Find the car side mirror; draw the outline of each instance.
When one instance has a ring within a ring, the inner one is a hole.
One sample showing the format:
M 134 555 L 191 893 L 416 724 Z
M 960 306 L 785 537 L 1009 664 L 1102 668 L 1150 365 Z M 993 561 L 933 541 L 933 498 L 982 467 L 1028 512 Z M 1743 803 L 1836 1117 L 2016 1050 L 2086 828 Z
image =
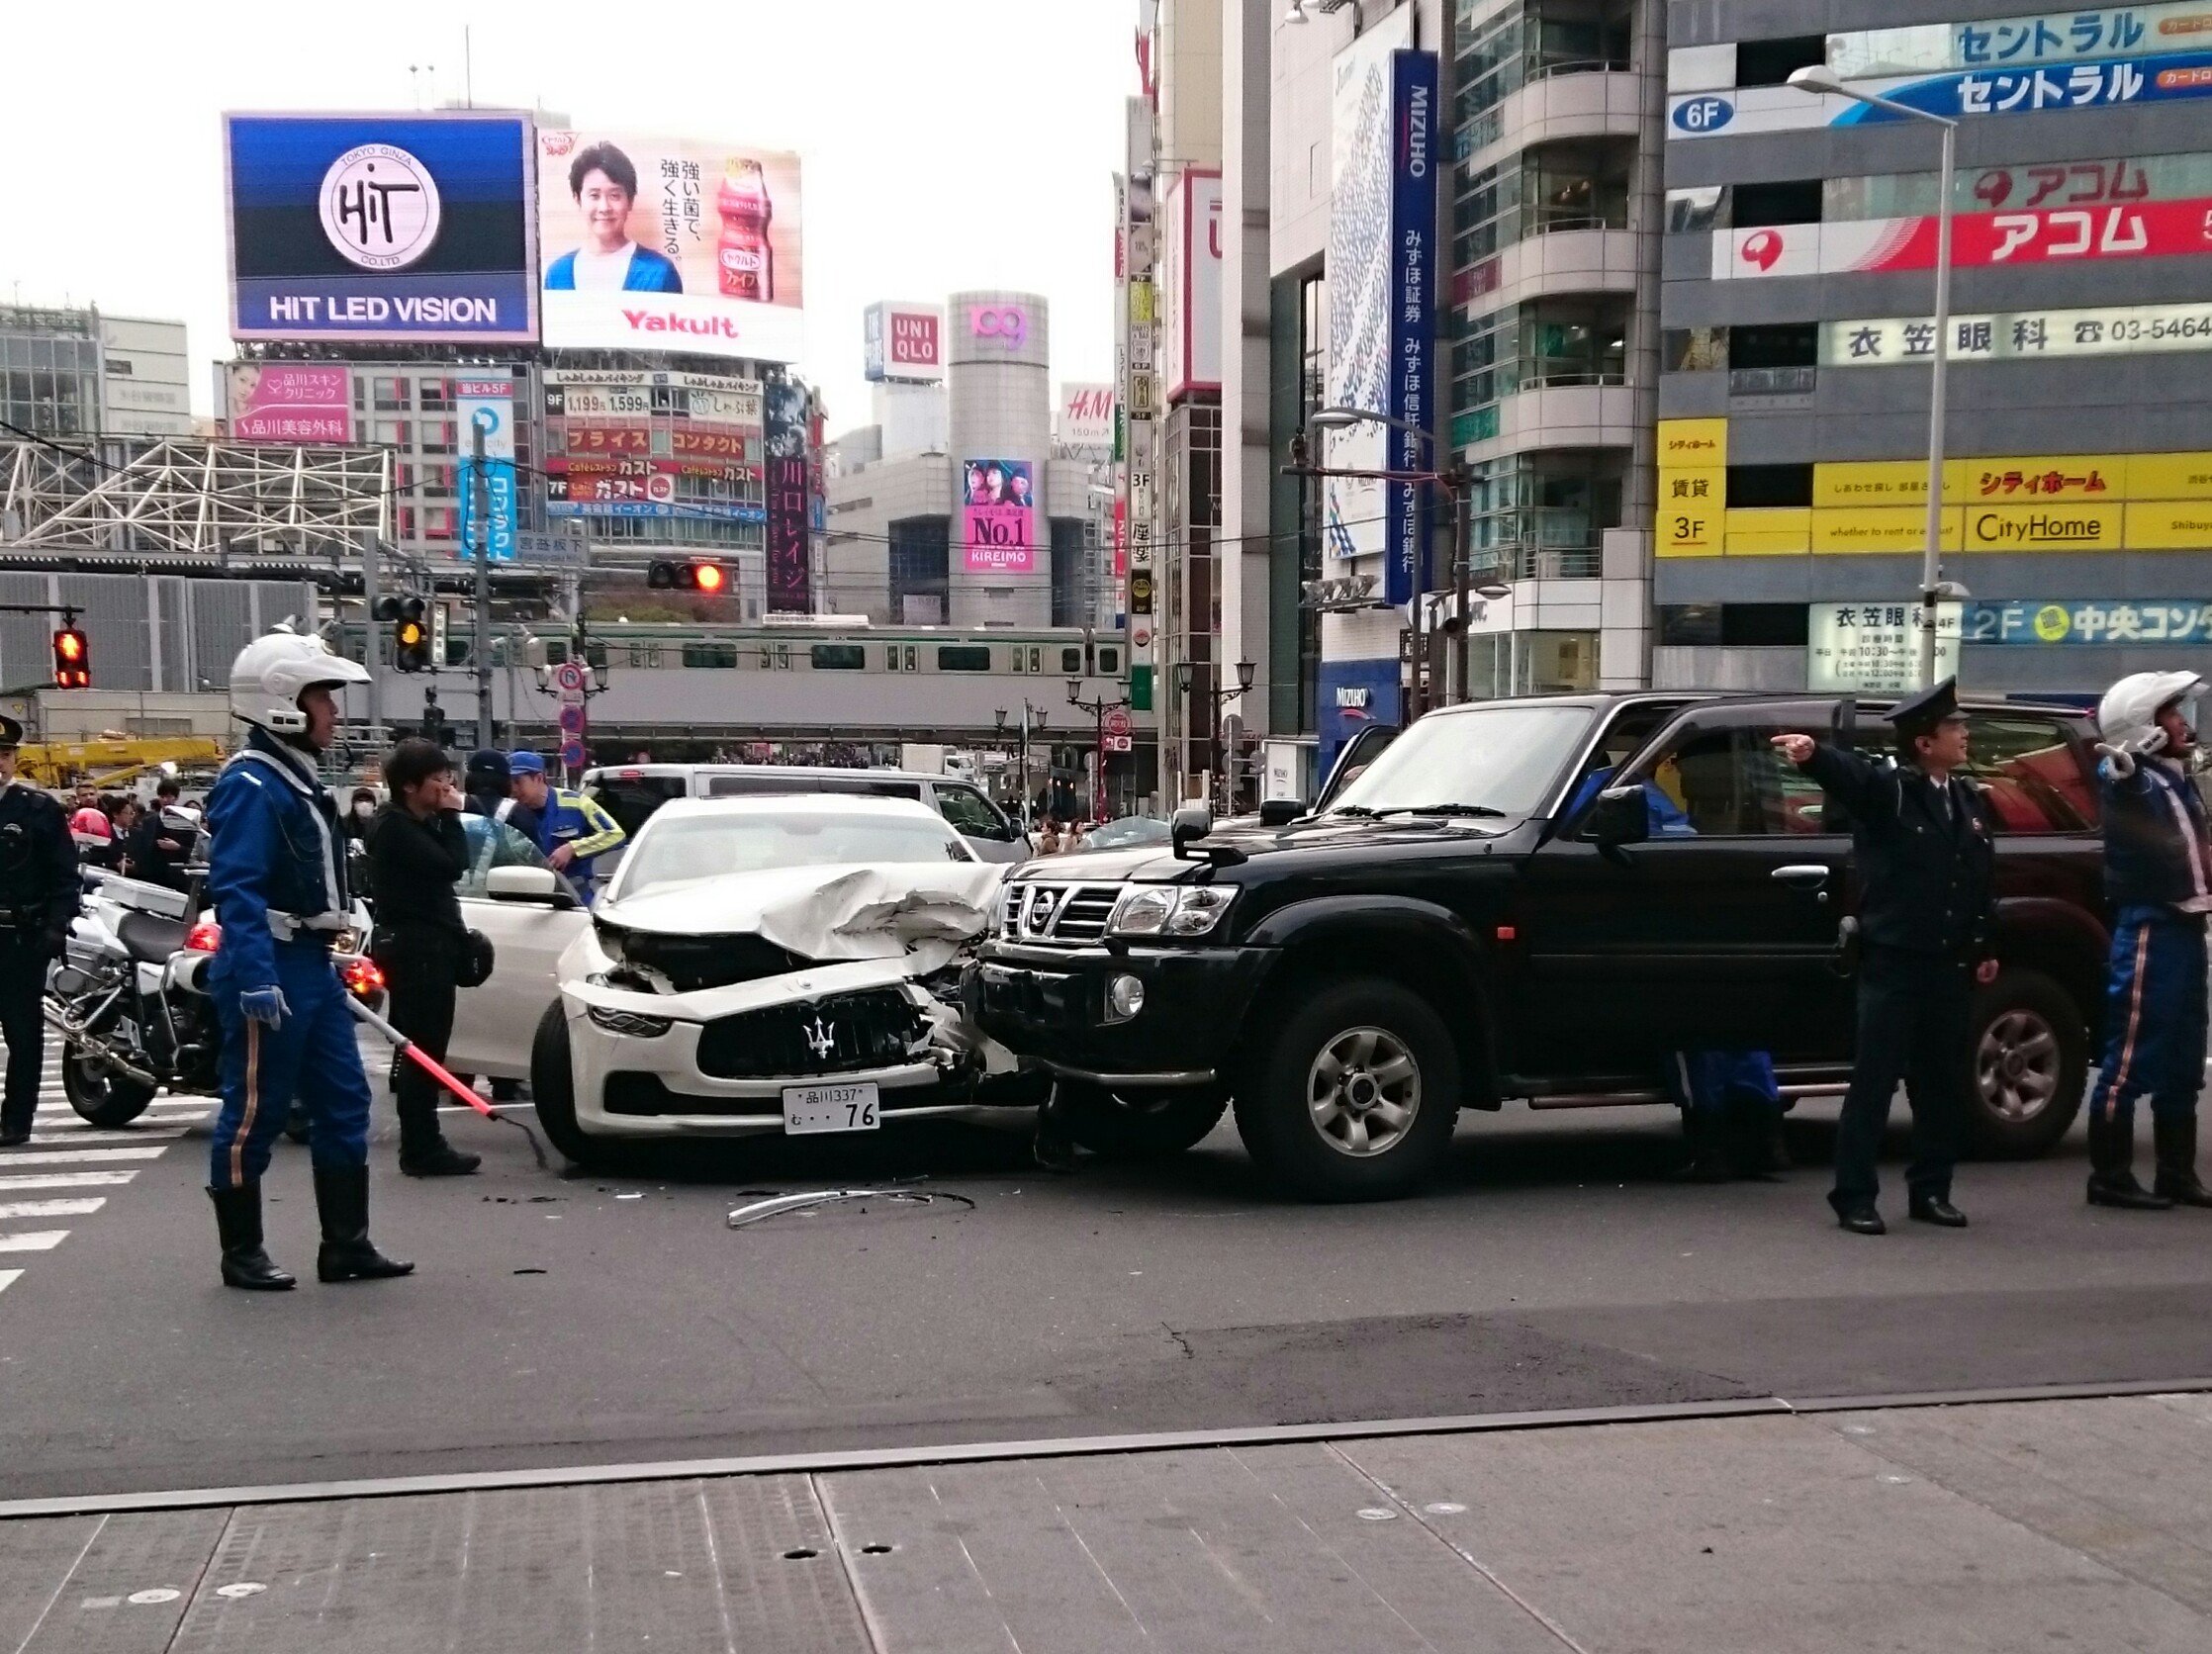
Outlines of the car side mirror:
M 1645 841 L 1649 836 L 1649 813 L 1643 790 L 1640 785 L 1624 785 L 1602 790 L 1590 808 L 1583 825 L 1583 836 L 1604 849 Z
M 509 866 L 492 869 L 487 875 L 486 888 L 489 898 L 497 901 L 541 903 L 558 908 L 574 906 L 574 898 L 565 887 L 560 875 L 553 869 L 527 866 Z
M 1182 806 L 1173 813 L 1170 822 L 1171 853 L 1177 859 L 1183 859 L 1186 847 L 1191 842 L 1204 839 L 1212 833 L 1214 824 L 1211 806 L 1201 802 Z
M 1260 802 L 1258 813 L 1260 825 L 1267 827 L 1281 827 L 1292 823 L 1306 813 L 1306 807 L 1303 801 L 1294 799 L 1271 799 Z

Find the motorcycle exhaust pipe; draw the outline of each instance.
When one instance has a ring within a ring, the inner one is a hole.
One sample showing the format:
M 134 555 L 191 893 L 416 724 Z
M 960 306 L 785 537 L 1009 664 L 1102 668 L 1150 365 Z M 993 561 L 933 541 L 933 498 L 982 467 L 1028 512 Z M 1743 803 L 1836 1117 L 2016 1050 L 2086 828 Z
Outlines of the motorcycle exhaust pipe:
M 155 1075 L 135 1063 L 114 1049 L 108 1042 L 86 1032 L 83 1027 L 70 1021 L 57 1005 L 46 1000 L 43 1007 L 46 1020 L 63 1035 L 65 1043 L 77 1046 L 108 1069 L 143 1086 L 158 1089 L 161 1083 Z

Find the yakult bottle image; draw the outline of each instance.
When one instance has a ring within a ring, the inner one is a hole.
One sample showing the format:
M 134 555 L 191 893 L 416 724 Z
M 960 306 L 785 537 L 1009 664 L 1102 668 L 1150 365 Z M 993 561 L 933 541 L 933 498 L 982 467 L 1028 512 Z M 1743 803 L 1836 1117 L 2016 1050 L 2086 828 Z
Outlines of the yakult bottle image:
M 731 156 L 717 194 L 717 210 L 723 226 L 717 246 L 721 294 L 727 297 L 765 303 L 774 301 L 774 267 L 768 233 L 773 208 L 761 164 L 755 159 Z

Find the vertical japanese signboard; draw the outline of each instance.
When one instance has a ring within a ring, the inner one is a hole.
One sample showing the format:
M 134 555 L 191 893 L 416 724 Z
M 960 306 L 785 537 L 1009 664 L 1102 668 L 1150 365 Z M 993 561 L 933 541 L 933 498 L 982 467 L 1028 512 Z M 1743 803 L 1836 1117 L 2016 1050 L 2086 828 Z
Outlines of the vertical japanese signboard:
M 464 555 L 475 557 L 481 540 L 487 559 L 493 562 L 512 562 L 516 554 L 516 466 L 513 424 L 513 386 L 510 378 L 456 379 L 453 389 L 463 442 L 459 473 Z M 489 510 L 481 519 L 478 514 L 476 432 L 483 432 L 483 471 Z
M 772 612 L 810 612 L 812 608 L 809 517 L 811 490 L 808 462 L 808 410 L 804 388 L 784 379 L 767 385 L 765 420 L 767 533 L 766 556 L 767 608 Z
M 1395 147 L 1391 240 L 1390 413 L 1399 423 L 1390 429 L 1387 451 L 1394 471 L 1437 470 L 1429 441 L 1418 434 L 1431 429 L 1434 402 L 1432 367 L 1435 287 L 1434 230 L 1437 220 L 1437 156 L 1433 141 L 1437 112 L 1438 62 L 1434 52 L 1399 49 L 1392 57 L 1393 129 Z M 1411 604 L 1428 586 L 1431 484 L 1391 483 L 1386 496 L 1385 598 L 1392 605 Z

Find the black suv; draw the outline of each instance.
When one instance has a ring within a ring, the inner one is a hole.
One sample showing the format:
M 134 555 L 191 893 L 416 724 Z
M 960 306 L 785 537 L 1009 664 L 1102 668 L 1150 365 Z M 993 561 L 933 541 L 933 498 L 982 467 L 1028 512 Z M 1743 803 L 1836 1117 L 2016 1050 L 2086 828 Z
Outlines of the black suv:
M 1849 1072 L 1854 998 L 1838 936 L 1856 901 L 1848 821 L 1769 741 L 1786 730 L 1886 750 L 1890 731 L 1851 698 L 1637 692 L 1494 701 L 1433 712 L 1385 746 L 1380 732 L 1341 759 L 1317 810 L 1244 831 L 1183 821 L 1172 848 L 1041 859 L 1009 876 L 997 925 L 968 976 L 968 1007 L 989 1034 L 1059 1077 L 1077 1139 L 1108 1152 L 1175 1151 L 1202 1139 L 1232 1100 L 1244 1145 L 1283 1183 L 1315 1199 L 1370 1199 L 1404 1193 L 1441 1159 L 1460 1107 L 1495 1110 L 1512 1097 L 1545 1108 L 1665 1100 L 1664 1063 L 1680 1049 L 1770 1050 L 1789 1097 L 1840 1090 Z M 2066 708 L 1970 702 L 1975 774 L 1998 828 L 1997 976 L 1974 1004 L 1975 1147 L 1987 1155 L 2033 1156 L 2057 1143 L 2079 1108 L 2107 943 L 2090 724 Z

